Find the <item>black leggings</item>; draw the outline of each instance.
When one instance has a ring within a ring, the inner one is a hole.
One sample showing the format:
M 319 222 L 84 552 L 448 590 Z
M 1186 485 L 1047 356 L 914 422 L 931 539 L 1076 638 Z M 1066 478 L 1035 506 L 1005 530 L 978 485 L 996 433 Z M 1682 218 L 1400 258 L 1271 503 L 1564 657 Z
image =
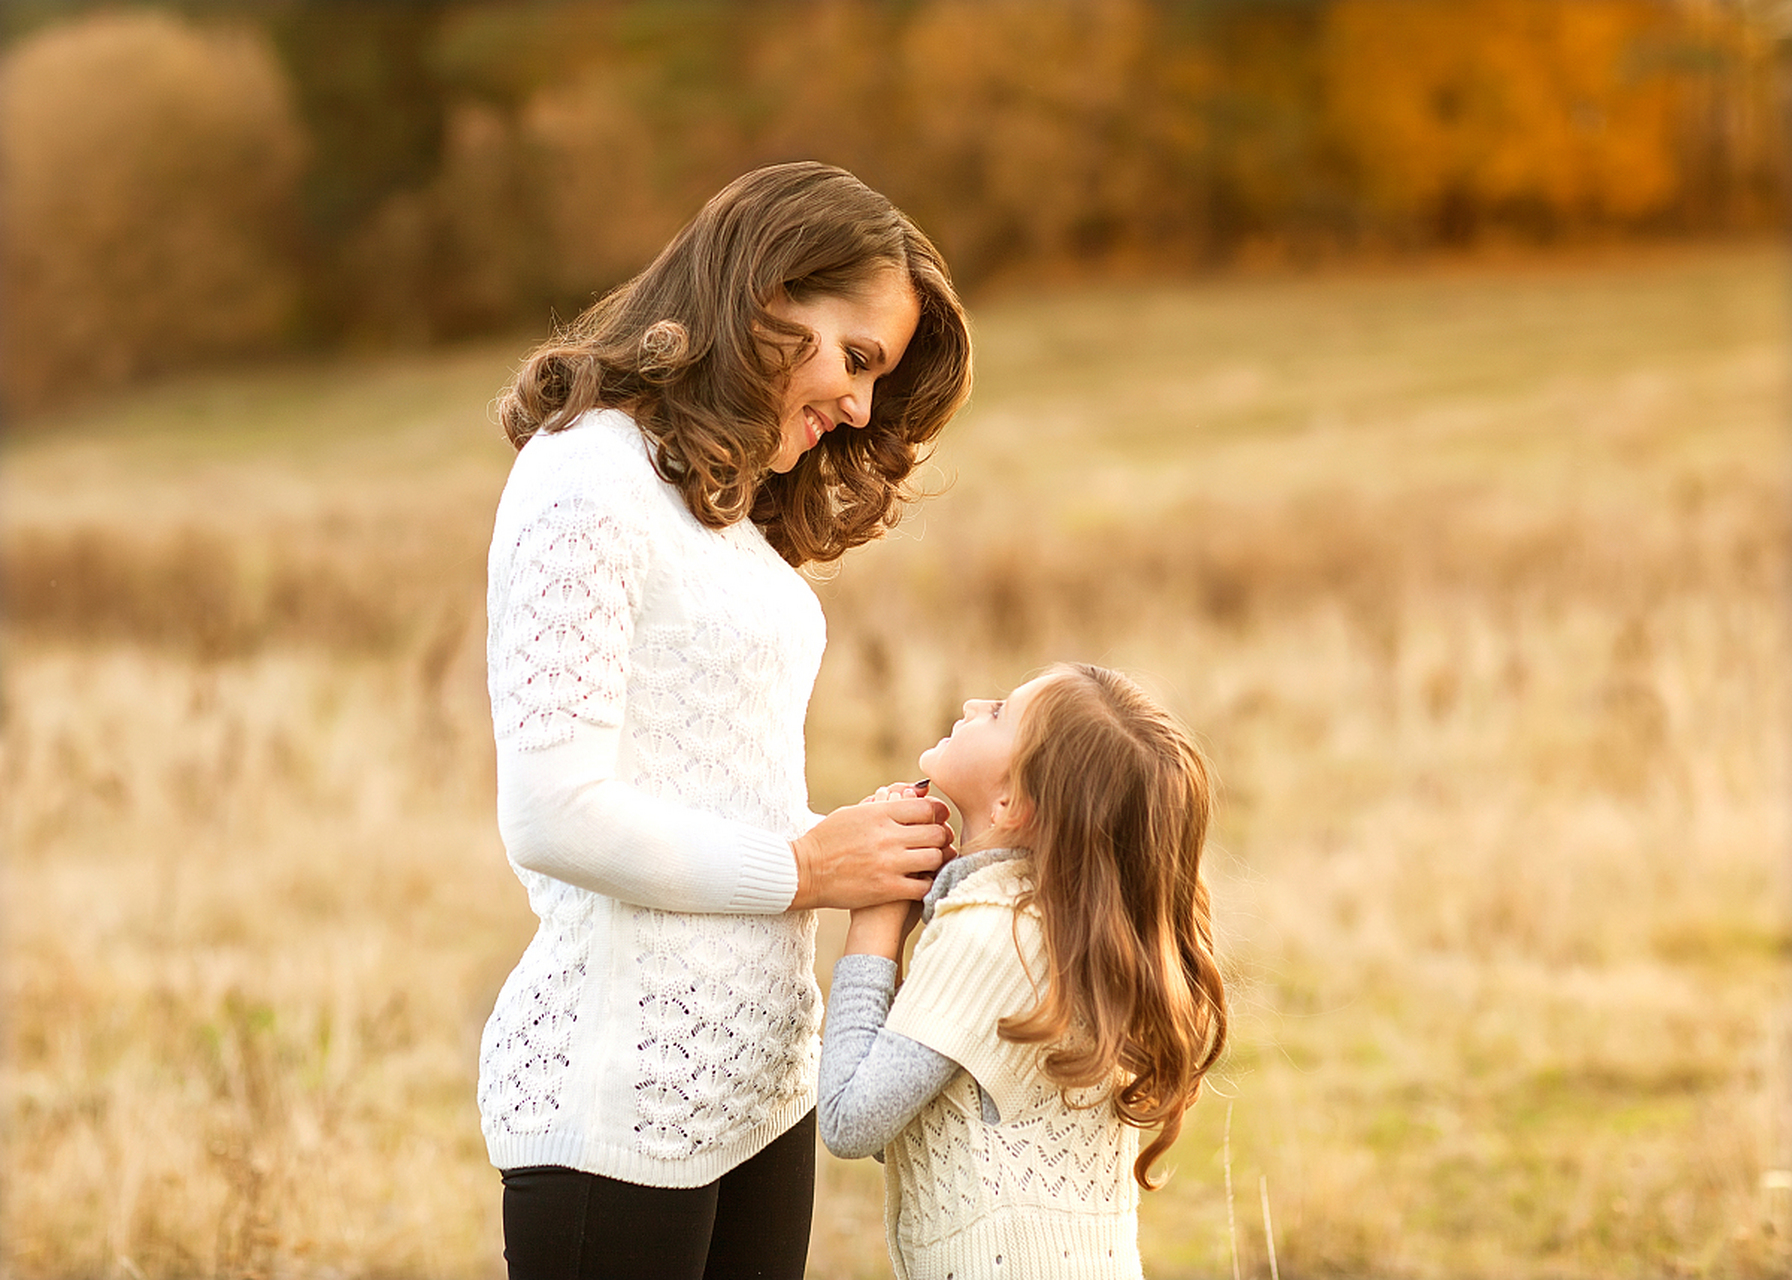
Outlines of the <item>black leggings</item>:
M 646 1187 L 556 1166 L 503 1170 L 505 1255 L 511 1280 L 733 1280 L 737 1277 L 801 1280 L 805 1269 L 814 1197 L 816 1119 L 814 1111 L 758 1154 L 705 1187 L 682 1189 Z

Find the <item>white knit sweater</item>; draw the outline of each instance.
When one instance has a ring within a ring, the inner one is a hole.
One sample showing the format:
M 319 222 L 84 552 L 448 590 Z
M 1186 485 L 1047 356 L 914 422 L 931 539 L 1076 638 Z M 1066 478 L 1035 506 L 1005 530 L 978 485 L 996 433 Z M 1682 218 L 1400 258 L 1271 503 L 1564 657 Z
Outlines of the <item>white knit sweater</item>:
M 1001 1040 L 996 1031 L 1000 1019 L 1035 1009 L 1047 968 L 1042 927 L 1035 909 L 1016 910 L 1016 901 L 1029 884 L 1029 861 L 999 861 L 967 877 L 936 905 L 933 920 L 923 932 L 884 1026 L 958 1062 L 964 1069 L 884 1149 L 888 1248 L 899 1280 L 985 1280 L 996 1277 L 1096 1280 L 1137 1280 L 1142 1271 L 1137 1246 L 1138 1189 L 1131 1171 L 1138 1152 L 1138 1130 L 1123 1123 L 1102 1090 L 1078 1091 L 1071 1106 L 1039 1067 L 1040 1047 Z M 977 1091 L 980 1084 L 997 1107 L 1000 1122 L 985 1123 Z
M 815 821 L 807 806 L 802 733 L 807 705 L 826 637 L 814 592 L 747 521 L 719 531 L 703 528 L 653 468 L 642 435 L 625 414 L 599 410 L 561 432 L 535 435 L 519 453 L 498 508 L 489 563 L 488 677 L 497 744 L 499 832 L 540 923 L 535 937 L 500 992 L 482 1040 L 478 1102 L 491 1161 L 500 1168 L 556 1164 L 646 1185 L 684 1187 L 707 1184 L 762 1149 L 814 1106 L 819 994 L 813 977 L 814 913 L 786 911 L 797 886 L 790 841 Z

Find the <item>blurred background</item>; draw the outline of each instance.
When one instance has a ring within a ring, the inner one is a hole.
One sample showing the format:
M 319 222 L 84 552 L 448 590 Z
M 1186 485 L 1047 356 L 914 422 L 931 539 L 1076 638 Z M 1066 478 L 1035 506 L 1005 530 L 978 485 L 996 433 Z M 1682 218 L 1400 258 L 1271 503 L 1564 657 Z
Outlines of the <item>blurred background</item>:
M 106 385 L 251 352 L 433 342 L 542 323 L 628 276 L 730 177 L 769 160 L 821 155 L 854 170 L 929 227 L 968 289 L 999 281 L 1199 269 L 1235 262 L 1305 265 L 1492 244 L 1551 246 L 1767 231 L 1779 224 L 1783 141 L 1776 74 L 1786 6 L 1737 0 L 1460 0 L 1109 0 L 756 3 L 283 0 L 146 5 L 10 0 L 5 6 L 5 395 L 15 415 Z
M 204 0 L 183 4 L 0 3 L 0 567 L 5 573 L 0 761 L 5 797 L 0 1277 L 501 1276 L 498 1184 L 479 1139 L 472 1091 L 480 1026 L 533 924 L 495 835 L 483 660 L 484 543 L 511 455 L 489 408 L 528 346 L 641 266 L 714 190 L 757 163 L 811 156 L 847 166 L 910 212 L 944 249 L 973 311 L 978 390 L 923 477 L 933 495 L 892 538 L 814 576 L 831 635 L 809 720 L 811 803 L 824 810 L 905 775 L 967 697 L 998 693 L 1061 657 L 1137 672 L 1203 736 L 1226 787 L 1209 867 L 1238 1017 L 1234 1045 L 1142 1214 L 1152 1276 L 1781 1276 L 1792 1268 L 1792 877 L 1788 877 L 1786 171 L 1792 7 L 1777 0 Z M 878 1169 L 823 1158 L 812 1275 L 885 1276 Z M 845 922 L 823 913 L 823 983 Z

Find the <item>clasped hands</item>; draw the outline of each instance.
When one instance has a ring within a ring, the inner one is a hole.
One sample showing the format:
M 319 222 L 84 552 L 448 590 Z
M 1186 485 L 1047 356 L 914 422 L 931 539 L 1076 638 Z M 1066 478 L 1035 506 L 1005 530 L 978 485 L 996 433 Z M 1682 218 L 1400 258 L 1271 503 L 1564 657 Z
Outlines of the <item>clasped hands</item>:
M 920 904 L 940 867 L 956 853 L 945 802 L 923 796 L 912 784 L 900 783 L 882 787 L 861 803 L 837 809 L 792 843 L 798 869 L 798 889 L 790 908 L 834 907 L 852 909 L 847 951 L 898 956 L 903 940 L 919 917 Z

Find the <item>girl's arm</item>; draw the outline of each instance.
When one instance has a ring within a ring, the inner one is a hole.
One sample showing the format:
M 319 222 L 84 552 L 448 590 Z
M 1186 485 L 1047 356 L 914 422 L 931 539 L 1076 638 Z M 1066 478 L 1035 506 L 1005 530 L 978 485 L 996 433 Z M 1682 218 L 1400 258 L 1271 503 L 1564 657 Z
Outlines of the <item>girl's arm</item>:
M 818 1124 L 827 1149 L 845 1159 L 878 1154 L 947 1085 L 962 1067 L 957 1061 L 884 1026 L 894 999 L 902 945 L 921 915 L 917 903 L 898 901 L 852 912 L 845 949 L 833 972 L 820 1064 Z M 999 1123 L 1001 1114 L 979 1084 L 980 1115 L 987 1124 Z M 884 788 L 872 799 L 881 801 L 898 788 Z
M 861 1158 L 879 1153 L 947 1083 L 961 1069 L 955 1061 L 883 1027 L 895 992 L 898 964 L 886 955 L 848 953 L 834 967 L 820 1061 L 818 1123 L 823 1141 L 832 1153 L 843 1158 Z

